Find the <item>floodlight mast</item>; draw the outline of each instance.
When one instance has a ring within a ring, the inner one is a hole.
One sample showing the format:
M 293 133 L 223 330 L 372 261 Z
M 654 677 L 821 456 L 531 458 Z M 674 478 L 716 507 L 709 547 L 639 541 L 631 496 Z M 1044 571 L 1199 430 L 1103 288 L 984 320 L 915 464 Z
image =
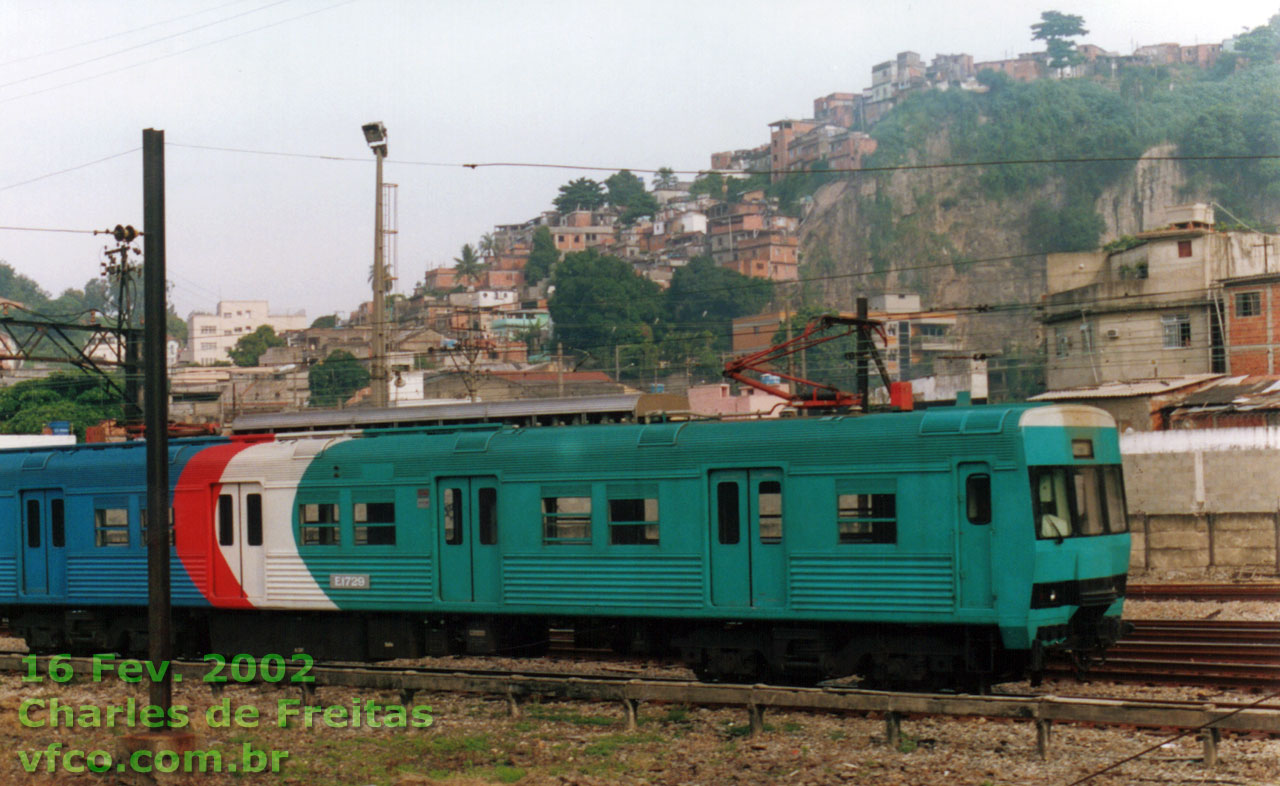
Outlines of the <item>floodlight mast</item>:
M 372 401 L 374 407 L 383 408 L 388 406 L 387 346 L 385 305 L 386 273 L 383 255 L 383 164 L 388 148 L 386 126 L 378 121 L 362 125 L 362 132 L 376 159 L 375 223 L 373 266 L 372 334 L 370 366 Z

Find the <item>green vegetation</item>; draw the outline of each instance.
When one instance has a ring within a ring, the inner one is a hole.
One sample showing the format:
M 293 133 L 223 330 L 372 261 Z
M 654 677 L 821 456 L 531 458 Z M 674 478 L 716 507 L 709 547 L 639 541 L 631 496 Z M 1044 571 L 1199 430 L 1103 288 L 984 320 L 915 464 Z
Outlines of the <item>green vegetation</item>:
M 559 260 L 559 253 L 556 248 L 549 228 L 545 226 L 538 226 L 533 235 L 531 252 L 524 268 L 525 282 L 532 285 L 550 276 L 552 269 Z
M 567 255 L 555 268 L 552 279 L 557 289 L 548 304 L 558 340 L 582 357 L 585 368 L 613 369 L 615 363 L 623 368 L 623 377 L 636 378 L 660 364 L 701 376 L 718 375 L 720 354 L 731 349 L 731 319 L 763 310 L 773 297 L 772 283 L 716 266 L 710 258 L 700 257 L 675 271 L 670 288 L 664 293 L 656 284 L 636 274 L 628 262 L 590 250 Z
M 337 407 L 357 391 L 369 384 L 370 376 L 368 370 L 351 354 L 342 350 L 336 350 L 323 361 L 311 367 L 308 373 L 308 381 L 310 394 L 309 407 Z
M 1080 63 L 1084 58 L 1076 51 L 1074 42 L 1068 39 L 1088 34 L 1083 25 L 1084 21 L 1081 16 L 1061 13 L 1056 11 L 1046 11 L 1041 14 L 1041 22 L 1031 25 L 1033 39 L 1046 41 L 1050 68 L 1062 68 Z
M 609 204 L 623 211 L 619 219 L 622 225 L 629 226 L 641 217 L 652 216 L 658 209 L 656 198 L 646 190 L 643 180 L 624 169 L 607 178 L 605 182 L 608 191 L 607 200 Z
M 586 177 L 581 177 L 559 187 L 559 195 L 552 201 L 556 210 L 562 213 L 568 213 L 577 210 L 594 210 L 604 206 L 606 199 L 606 194 L 601 183 Z
M 331 329 L 336 327 L 337 323 L 337 314 L 318 317 L 311 323 L 310 327 L 314 329 Z
M 241 337 L 232 348 L 226 350 L 235 366 L 248 367 L 256 366 L 261 355 L 270 348 L 275 347 L 285 346 L 287 342 L 278 336 L 270 325 L 262 325 L 252 333 Z
M 992 162 L 976 175 L 977 197 L 1009 201 L 1051 184 L 1059 185 L 1054 201 L 1033 203 L 1027 234 L 1032 249 L 1043 252 L 1096 248 L 1102 224 L 1091 207 L 1103 189 L 1134 169 L 1136 157 L 1155 145 L 1173 143 L 1181 155 L 1205 158 L 1185 163 L 1195 189 L 1209 191 L 1217 201 L 1247 220 L 1258 219 L 1266 202 L 1280 202 L 1280 160 L 1238 160 L 1239 156 L 1280 154 L 1280 66 L 1270 64 L 1221 75 L 1190 68 L 1124 66 L 1114 80 L 1070 79 L 1016 83 L 1001 75 L 985 72 L 979 78 L 990 88 L 988 92 L 922 91 L 909 96 L 872 130 L 879 146 L 867 166 L 964 162 Z M 931 149 L 927 142 L 944 134 L 950 149 Z M 1013 164 L 1000 162 L 1021 160 L 1044 163 Z M 1130 159 L 1079 163 L 1100 158 Z
M 484 271 L 486 266 L 477 255 L 475 248 L 468 244 L 464 244 L 461 249 L 459 257 L 454 258 L 456 276 L 460 282 L 470 281 L 474 282 Z
M 10 387 L 0 389 L 0 433 L 13 434 L 39 434 L 50 421 L 69 421 L 78 438 L 83 439 L 85 427 L 96 425 L 102 421 L 120 419 L 123 415 L 118 395 L 103 378 L 95 374 L 69 372 L 54 374 L 46 378 L 20 382 Z

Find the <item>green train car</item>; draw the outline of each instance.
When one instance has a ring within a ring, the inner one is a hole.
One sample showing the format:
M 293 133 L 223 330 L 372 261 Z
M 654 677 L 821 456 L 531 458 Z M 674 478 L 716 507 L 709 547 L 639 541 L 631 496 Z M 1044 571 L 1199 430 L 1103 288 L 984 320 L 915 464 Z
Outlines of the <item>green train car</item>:
M 1053 651 L 1082 655 L 1104 649 L 1117 639 L 1130 549 L 1115 422 L 1101 410 L 1075 405 L 1011 405 L 930 409 L 922 412 L 744 422 L 701 421 L 630 425 L 382 430 L 357 434 L 201 442 L 175 448 L 175 610 L 181 643 L 222 652 L 310 651 L 319 657 L 380 658 L 427 654 L 535 652 L 545 647 L 549 628 L 572 627 L 579 641 L 634 652 L 678 652 L 702 679 L 808 681 L 856 674 L 883 687 L 977 687 L 1038 672 Z M 31 457 L 0 461 L 0 475 L 42 486 L 44 505 L 59 497 L 65 555 L 46 549 L 44 595 L 0 587 L 0 601 L 16 627 L 41 648 L 75 644 L 137 648 L 145 614 L 145 564 L 139 529 L 143 451 L 127 448 L 90 455 L 83 449 L 52 452 L 33 474 Z M 35 553 L 29 543 L 0 541 L 0 580 L 6 551 Z M 109 603 L 87 590 L 106 576 L 114 583 Z M 0 501 L 0 515 L 23 516 L 16 497 Z

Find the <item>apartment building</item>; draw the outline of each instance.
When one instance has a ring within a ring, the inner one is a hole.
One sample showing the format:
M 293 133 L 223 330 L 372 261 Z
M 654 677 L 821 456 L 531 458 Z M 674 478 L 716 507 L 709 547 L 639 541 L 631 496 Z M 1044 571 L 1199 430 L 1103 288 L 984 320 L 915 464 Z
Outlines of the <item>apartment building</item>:
M 188 319 L 188 345 L 184 360 L 199 365 L 206 365 L 221 361 L 229 361 L 228 351 L 244 336 L 251 334 L 264 325 L 270 325 L 277 334 L 308 327 L 305 311 L 294 311 L 271 314 L 267 300 L 245 300 L 241 301 L 220 301 L 215 312 L 192 312 Z

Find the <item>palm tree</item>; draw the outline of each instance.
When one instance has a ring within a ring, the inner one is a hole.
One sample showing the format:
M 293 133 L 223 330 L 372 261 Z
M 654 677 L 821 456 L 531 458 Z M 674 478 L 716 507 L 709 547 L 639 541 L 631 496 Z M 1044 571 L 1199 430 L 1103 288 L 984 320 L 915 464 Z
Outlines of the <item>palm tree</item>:
M 503 242 L 493 233 L 486 233 L 482 235 L 479 244 L 479 250 L 482 257 L 493 257 L 505 251 Z
M 678 179 L 673 170 L 669 167 L 661 167 L 653 177 L 653 187 L 656 189 L 675 189 L 678 185 Z
M 487 266 L 481 262 L 474 249 L 470 244 L 465 244 L 461 249 L 461 257 L 454 258 L 455 266 L 455 272 L 460 280 L 470 280 L 474 282 Z

